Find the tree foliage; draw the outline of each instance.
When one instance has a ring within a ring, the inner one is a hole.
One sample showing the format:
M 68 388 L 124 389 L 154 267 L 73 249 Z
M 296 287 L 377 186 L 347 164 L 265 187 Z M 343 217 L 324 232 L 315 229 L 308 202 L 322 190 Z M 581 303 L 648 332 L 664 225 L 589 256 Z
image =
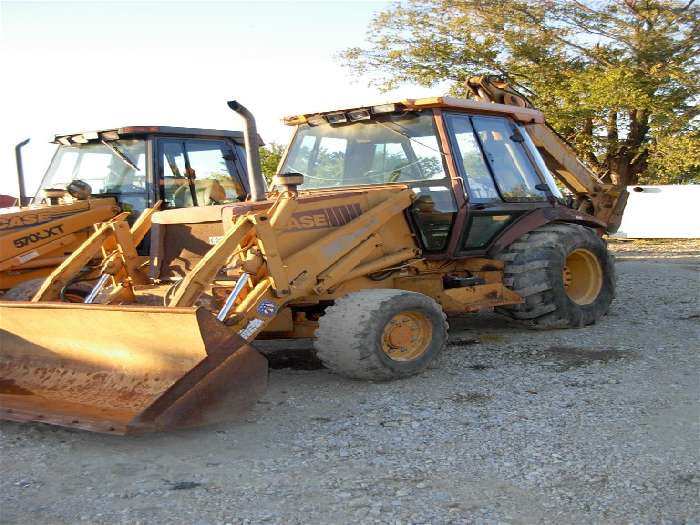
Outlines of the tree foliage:
M 671 0 L 422 0 L 408 0 L 376 15 L 368 32 L 368 47 L 347 49 L 340 56 L 354 72 L 370 76 L 370 83 L 387 91 L 406 81 L 429 86 L 448 80 L 454 94 L 465 95 L 464 81 L 473 74 L 494 74 L 506 77 L 516 88 L 526 93 L 537 107 L 543 110 L 550 124 L 576 148 L 580 157 L 604 179 L 634 185 L 642 175 L 644 181 L 675 182 L 700 181 L 700 78 L 700 9 L 690 0 L 682 3 Z
M 273 177 L 276 173 L 276 171 L 282 156 L 285 150 L 285 146 L 276 142 L 272 142 L 267 144 L 259 149 L 260 158 L 263 175 L 267 183 L 271 183 Z

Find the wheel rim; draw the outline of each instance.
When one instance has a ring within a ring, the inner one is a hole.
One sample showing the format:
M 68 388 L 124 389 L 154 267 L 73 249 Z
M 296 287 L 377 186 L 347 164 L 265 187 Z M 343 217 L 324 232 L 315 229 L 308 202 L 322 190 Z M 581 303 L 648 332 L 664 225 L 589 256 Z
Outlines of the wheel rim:
M 382 351 L 391 359 L 397 361 L 411 361 L 419 358 L 426 353 L 431 342 L 433 329 L 430 319 L 420 311 L 404 311 L 393 316 L 385 326 L 382 335 Z
M 580 305 L 592 304 L 598 296 L 602 287 L 603 281 L 603 271 L 600 263 L 597 257 L 590 251 L 586 249 L 580 248 L 575 250 L 568 255 L 562 275 L 565 290 L 569 298 L 574 302 Z

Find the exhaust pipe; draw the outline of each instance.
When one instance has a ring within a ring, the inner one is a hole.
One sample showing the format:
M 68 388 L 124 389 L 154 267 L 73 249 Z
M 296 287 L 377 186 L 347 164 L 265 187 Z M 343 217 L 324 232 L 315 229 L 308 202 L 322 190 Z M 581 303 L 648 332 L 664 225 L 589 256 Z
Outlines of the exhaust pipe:
M 25 146 L 31 141 L 29 137 L 15 146 L 15 154 L 17 174 L 18 181 L 19 203 L 20 206 L 24 206 L 28 204 L 29 200 L 26 195 L 25 183 L 21 150 Z
M 251 195 L 251 199 L 253 202 L 265 200 L 265 183 L 262 172 L 258 147 L 259 147 L 257 130 L 254 116 L 250 111 L 235 100 L 227 102 L 230 108 L 244 119 L 246 125 L 244 133 L 247 162 L 247 169 Z

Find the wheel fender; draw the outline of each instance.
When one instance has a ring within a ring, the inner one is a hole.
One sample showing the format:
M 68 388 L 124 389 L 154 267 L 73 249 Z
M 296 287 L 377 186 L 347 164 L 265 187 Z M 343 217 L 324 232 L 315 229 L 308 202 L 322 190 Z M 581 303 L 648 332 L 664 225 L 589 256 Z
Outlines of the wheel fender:
M 595 229 L 604 231 L 606 226 L 604 222 L 586 213 L 563 206 L 552 206 L 554 207 L 539 208 L 524 215 L 517 220 L 510 226 L 505 229 L 493 242 L 488 251 L 488 255 L 492 257 L 501 252 L 526 233 L 552 222 L 561 222 L 578 224 Z

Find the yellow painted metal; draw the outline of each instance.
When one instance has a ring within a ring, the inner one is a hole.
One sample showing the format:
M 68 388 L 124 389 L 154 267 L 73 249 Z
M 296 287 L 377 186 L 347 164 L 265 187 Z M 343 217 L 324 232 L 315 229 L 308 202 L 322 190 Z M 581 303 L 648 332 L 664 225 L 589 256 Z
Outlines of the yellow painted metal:
M 504 286 L 501 282 L 495 283 L 456 288 L 444 290 L 444 295 L 459 305 L 459 311 L 470 310 L 474 307 L 481 308 L 490 308 L 496 306 L 512 304 L 521 304 L 525 301 L 520 295 Z M 445 309 L 449 311 L 453 308 L 446 307 Z
M 289 280 L 287 272 L 280 255 L 278 243 L 270 221 L 267 216 L 262 216 L 251 219 L 255 226 L 255 231 L 258 241 L 259 254 L 263 257 L 268 269 L 268 274 L 271 280 L 271 285 L 278 296 L 284 296 L 289 294 L 288 286 Z
M 57 257 L 46 257 L 46 255 L 76 242 L 78 238 L 73 232 L 53 241 L 51 241 L 36 248 L 29 250 L 14 257 L 0 262 L 0 271 L 5 271 L 13 268 L 16 269 L 34 268 L 44 266 L 49 266 L 54 265 L 54 261 Z
M 103 243 L 110 233 L 110 227 L 109 223 L 103 223 L 81 246 L 79 250 L 74 251 L 62 264 L 56 267 L 44 282 L 32 299 L 33 302 L 57 300 L 60 295 L 60 291 L 70 280 L 74 276 L 97 255 Z
M 96 258 L 102 252 L 103 264 L 102 271 L 115 276 L 115 284 L 121 286 L 148 282 L 138 269 L 141 260 L 136 251 L 136 247 L 144 238 L 150 227 L 152 215 L 162 205 L 160 200 L 153 207 L 144 211 L 131 229 L 126 222 L 129 212 L 120 213 L 107 222 L 97 225 L 92 235 L 54 270 L 45 281 L 32 299 L 33 302 L 59 300 L 61 289 L 79 274 L 89 262 Z M 134 297 L 130 292 L 128 297 Z
M 354 268 L 374 250 L 382 245 L 381 239 L 377 234 L 373 234 L 360 244 L 348 254 L 325 270 L 319 273 L 317 277 L 318 284 L 314 287 L 314 291 L 319 294 L 343 280 L 346 280 L 350 271 Z
M 397 361 L 411 361 L 422 357 L 428 349 L 432 339 L 432 323 L 421 311 L 403 311 L 393 316 L 384 327 L 381 338 L 382 350 L 391 359 Z
M 177 290 L 170 301 L 168 306 L 192 306 L 206 286 L 211 283 L 219 270 L 239 247 L 241 240 L 252 231 L 253 225 L 246 216 L 241 216 L 236 222 L 233 228 L 226 232 L 213 248 L 201 259 L 179 285 Z
M 571 300 L 580 305 L 585 305 L 590 304 L 595 301 L 599 294 L 603 283 L 603 271 L 597 257 L 590 251 L 583 248 L 579 248 L 570 253 L 567 257 L 562 277 L 567 295 Z
M 344 280 L 346 281 L 391 267 L 419 256 L 420 251 L 417 247 L 403 249 L 399 251 L 359 265 L 354 268 L 344 276 Z
M 21 208 L 10 208 L 0 209 L 0 289 L 7 289 L 27 280 L 46 275 L 56 265 L 57 257 L 61 260 L 80 246 L 89 236 L 93 225 L 113 217 L 119 211 L 114 198 L 92 199 L 53 206 L 38 205 Z
M 221 365 L 229 370 L 230 376 L 225 379 L 241 397 L 237 403 L 256 398 L 265 386 L 266 361 L 236 336 L 214 321 L 210 313 L 192 308 L 167 308 L 9 302 L 0 304 L 0 331 L 2 338 L 2 350 L 0 354 L 0 411 L 3 418 L 22 421 L 31 420 L 106 432 L 122 433 L 173 426 L 186 426 L 207 421 L 217 400 L 205 397 L 206 389 L 200 390 L 199 401 L 187 398 L 193 386 L 212 381 Z M 238 360 L 237 365 L 228 359 L 234 357 Z
M 465 99 L 447 96 L 436 96 L 412 99 L 406 99 L 386 102 L 395 104 L 398 109 L 407 110 L 416 110 L 434 108 L 438 108 L 458 110 L 468 110 L 482 113 L 508 115 L 521 122 L 544 122 L 543 114 L 539 110 L 506 104 L 487 102 L 470 99 Z M 283 120 L 286 125 L 294 126 L 306 123 L 308 118 L 319 114 L 323 115 L 340 111 L 346 112 L 363 107 L 352 107 L 320 112 L 285 117 Z

